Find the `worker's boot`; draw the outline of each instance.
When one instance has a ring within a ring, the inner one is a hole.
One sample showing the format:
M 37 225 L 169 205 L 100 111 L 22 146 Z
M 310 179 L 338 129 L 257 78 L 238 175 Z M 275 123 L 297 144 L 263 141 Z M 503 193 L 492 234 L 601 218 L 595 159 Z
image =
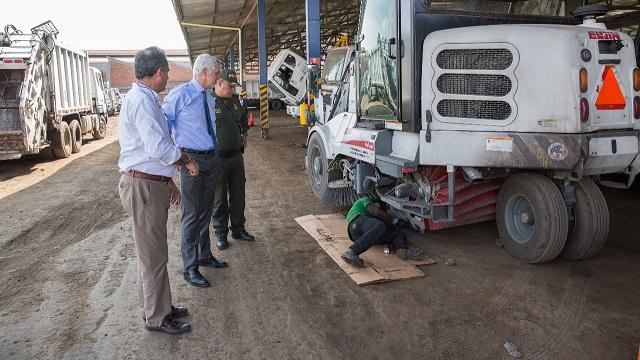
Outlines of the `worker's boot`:
M 232 231 L 232 237 L 235 239 L 246 241 L 253 241 L 256 239 L 244 229 L 241 229 L 236 231 Z
M 341 256 L 346 262 L 357 267 L 364 267 L 364 263 L 362 259 L 351 249 L 348 249 L 348 250 L 342 253 Z
M 223 250 L 229 247 L 229 244 L 227 240 L 227 235 L 225 234 L 221 234 L 218 239 L 216 243 L 216 247 L 220 250 Z

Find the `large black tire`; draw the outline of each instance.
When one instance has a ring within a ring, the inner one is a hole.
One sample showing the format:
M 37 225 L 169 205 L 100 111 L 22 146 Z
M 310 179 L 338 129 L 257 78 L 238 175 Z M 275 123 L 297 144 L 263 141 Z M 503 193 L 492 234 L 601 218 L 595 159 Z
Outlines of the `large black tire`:
M 72 120 L 69 125 L 70 130 L 72 135 L 72 153 L 76 153 L 80 152 L 82 145 L 83 140 L 82 135 L 82 130 L 80 124 L 78 120 Z
M 329 187 L 330 182 L 341 179 L 343 174 L 338 169 L 329 170 L 329 162 L 327 158 L 322 139 L 318 133 L 314 133 L 311 137 L 307 149 L 306 166 L 309 177 L 311 187 L 314 194 L 325 204 L 338 209 L 349 207 L 356 201 L 358 197 L 354 189 L 350 186 L 336 187 Z
M 576 203 L 574 207 L 575 220 L 575 224 L 571 233 L 569 233 L 565 246 L 561 254 L 562 258 L 569 260 L 578 260 L 590 258 L 598 253 L 605 245 L 608 237 L 610 221 L 609 213 L 606 201 L 604 196 L 596 184 L 590 179 L 586 177 L 575 183 L 575 187 Z
M 505 249 L 513 256 L 527 263 L 543 263 L 555 259 L 561 252 L 565 244 L 568 228 L 568 216 L 566 206 L 562 194 L 556 185 L 548 178 L 538 174 L 527 173 L 513 175 L 507 179 L 499 193 L 497 207 L 497 223 L 500 236 Z
M 278 100 L 273 100 L 272 103 L 272 109 L 275 110 L 280 110 L 284 108 L 284 103 L 282 101 Z
M 73 140 L 71 131 L 68 123 L 62 121 L 59 128 L 57 132 L 54 132 L 52 140 L 52 147 L 55 155 L 59 158 L 68 158 L 72 153 L 72 144 Z
M 106 136 L 107 128 L 107 119 L 105 115 L 99 115 L 99 123 L 98 128 L 93 130 L 92 135 L 96 140 L 98 140 L 102 139 Z
M 319 199 L 324 200 L 329 189 L 328 184 L 328 161 L 321 136 L 315 132 L 310 138 L 307 149 L 306 165 L 312 191 Z

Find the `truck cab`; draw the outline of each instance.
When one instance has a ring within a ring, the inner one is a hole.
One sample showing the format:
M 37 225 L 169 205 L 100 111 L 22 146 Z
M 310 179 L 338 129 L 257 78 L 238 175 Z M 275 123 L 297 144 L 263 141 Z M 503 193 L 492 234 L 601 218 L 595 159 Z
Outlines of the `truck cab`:
M 105 85 L 103 80 L 101 71 L 94 67 L 89 67 L 90 75 L 90 93 L 94 103 L 94 113 L 99 114 L 107 114 L 107 110 L 108 106 L 107 101 L 107 94 Z

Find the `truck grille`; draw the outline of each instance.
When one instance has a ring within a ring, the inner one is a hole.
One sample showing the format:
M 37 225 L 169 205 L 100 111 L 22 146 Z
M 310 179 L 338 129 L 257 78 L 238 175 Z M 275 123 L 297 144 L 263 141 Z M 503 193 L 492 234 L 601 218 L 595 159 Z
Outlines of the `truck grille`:
M 448 94 L 457 94 L 504 97 L 511 91 L 511 81 L 507 76 L 501 75 L 471 74 L 445 73 L 437 79 L 437 87 L 440 92 Z
M 479 119 L 502 120 L 508 119 L 511 114 L 511 107 L 507 102 L 501 101 L 469 100 L 460 100 L 446 99 L 438 102 L 437 109 L 439 114 L 446 117 Z
M 458 69 L 481 70 L 503 70 L 508 68 L 513 62 L 513 54 L 507 49 L 501 49 L 450 49 L 441 51 L 437 56 L 436 62 L 441 69 Z
M 438 115 L 446 122 L 470 122 L 474 123 L 478 120 L 486 123 L 506 121 L 515 116 L 516 108 L 513 99 L 513 92 L 517 85 L 514 70 L 517 63 L 517 53 L 510 44 L 493 44 L 488 47 L 484 44 L 468 44 L 468 48 L 459 48 L 464 44 L 456 44 L 454 48 L 445 48 L 440 50 L 432 61 L 435 72 L 433 79 L 433 88 L 435 92 L 434 104 Z M 474 48 L 478 46 L 483 46 L 483 48 Z

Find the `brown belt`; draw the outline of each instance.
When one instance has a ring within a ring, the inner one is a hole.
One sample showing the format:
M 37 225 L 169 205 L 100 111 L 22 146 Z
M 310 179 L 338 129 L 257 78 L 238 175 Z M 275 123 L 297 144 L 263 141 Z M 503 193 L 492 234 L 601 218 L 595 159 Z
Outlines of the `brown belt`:
M 157 181 L 168 183 L 172 178 L 163 176 L 150 174 L 138 171 L 132 170 L 129 171 L 124 174 L 133 178 L 139 178 L 148 180 Z

